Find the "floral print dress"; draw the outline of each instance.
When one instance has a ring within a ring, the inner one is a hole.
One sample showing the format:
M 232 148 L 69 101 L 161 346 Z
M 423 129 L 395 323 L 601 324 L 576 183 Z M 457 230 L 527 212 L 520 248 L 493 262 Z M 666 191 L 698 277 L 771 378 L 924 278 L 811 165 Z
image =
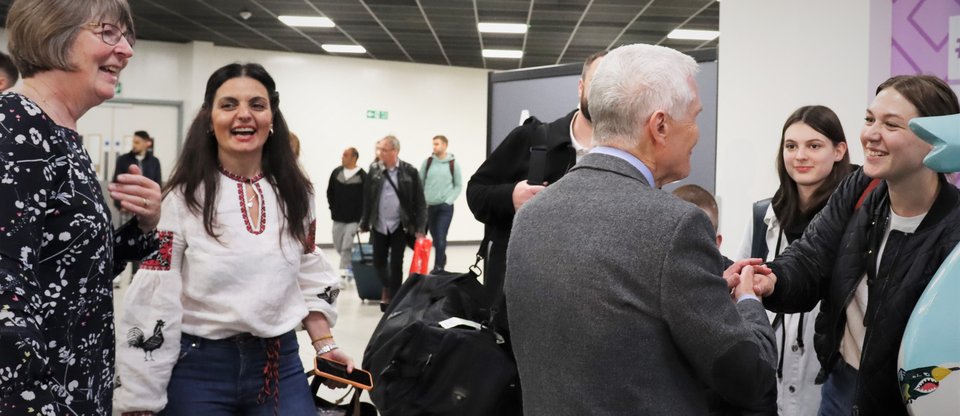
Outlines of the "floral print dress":
M 36 104 L 20 94 L 0 93 L 0 415 L 107 415 L 111 413 L 115 350 L 114 337 L 112 278 L 122 270 L 126 260 L 142 258 L 156 248 L 155 233 L 143 235 L 133 219 L 115 232 L 111 225 L 111 217 L 89 157 L 76 131 L 55 124 Z

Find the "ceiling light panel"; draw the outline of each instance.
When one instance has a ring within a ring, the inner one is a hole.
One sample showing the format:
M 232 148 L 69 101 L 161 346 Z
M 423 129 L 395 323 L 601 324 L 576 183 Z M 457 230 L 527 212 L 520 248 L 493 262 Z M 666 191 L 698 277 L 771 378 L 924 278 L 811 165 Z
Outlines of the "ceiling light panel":
M 478 23 L 478 30 L 482 33 L 494 33 L 517 34 L 523 34 L 527 32 L 528 28 L 527 24 L 515 23 Z
M 331 28 L 335 27 L 335 23 L 330 18 L 317 16 L 300 16 L 280 15 L 278 19 L 289 26 L 296 27 L 308 27 Z
M 702 30 L 697 30 L 675 29 L 666 36 L 670 39 L 697 40 L 706 41 L 715 39 L 720 36 L 718 31 Z
M 490 49 L 482 49 L 482 56 L 485 58 L 496 58 L 515 59 L 519 59 L 523 57 L 523 51 L 519 50 L 512 50 Z
M 341 53 L 358 54 L 362 54 L 366 53 L 366 49 L 362 46 L 358 45 L 332 44 L 322 44 L 321 47 L 324 50 L 330 53 Z

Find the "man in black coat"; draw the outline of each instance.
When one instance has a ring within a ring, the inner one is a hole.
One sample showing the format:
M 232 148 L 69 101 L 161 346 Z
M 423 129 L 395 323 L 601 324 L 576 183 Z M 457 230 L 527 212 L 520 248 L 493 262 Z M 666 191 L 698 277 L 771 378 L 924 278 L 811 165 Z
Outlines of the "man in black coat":
M 137 165 L 141 168 L 143 176 L 147 177 L 162 186 L 162 174 L 159 160 L 152 154 L 153 140 L 146 131 L 140 131 L 134 132 L 131 151 L 118 157 L 116 161 L 113 182 L 116 182 L 119 175 L 123 173 L 127 173 L 131 165 Z M 120 200 L 114 200 L 114 206 L 120 210 Z
M 520 126 L 513 130 L 478 169 L 468 182 L 467 191 L 467 202 L 476 219 L 485 224 L 485 241 L 489 242 L 484 271 L 484 283 L 492 300 L 501 293 L 506 263 L 506 250 L 510 235 L 513 218 L 517 209 L 548 185 L 560 179 L 590 147 L 593 133 L 588 108 L 587 93 L 593 72 L 607 51 L 603 51 L 592 55 L 586 59 L 578 86 L 579 108 L 551 123 L 542 123 L 534 117 L 529 118 Z M 533 145 L 546 147 L 546 162 L 542 173 L 543 185 L 531 185 L 527 183 L 530 165 L 530 149 Z M 506 323 L 505 316 L 501 313 L 502 323 Z
M 333 170 L 330 176 L 326 193 L 333 224 L 332 230 L 334 247 L 340 256 L 340 275 L 346 278 L 350 266 L 354 237 L 358 229 L 363 207 L 363 191 L 366 175 L 366 171 L 356 165 L 360 154 L 355 147 L 348 147 L 342 154 L 342 165 Z
M 361 231 L 370 231 L 372 235 L 374 264 L 384 288 L 381 307 L 383 310 L 400 288 L 402 280 L 402 269 L 405 246 L 412 245 L 412 240 L 425 236 L 427 220 L 427 209 L 422 185 L 417 169 L 410 164 L 399 159 L 400 142 L 394 135 L 388 135 L 379 141 L 376 148 L 380 160 L 373 165 L 364 185 L 363 210 L 359 226 Z M 389 251 L 389 271 L 387 259 Z

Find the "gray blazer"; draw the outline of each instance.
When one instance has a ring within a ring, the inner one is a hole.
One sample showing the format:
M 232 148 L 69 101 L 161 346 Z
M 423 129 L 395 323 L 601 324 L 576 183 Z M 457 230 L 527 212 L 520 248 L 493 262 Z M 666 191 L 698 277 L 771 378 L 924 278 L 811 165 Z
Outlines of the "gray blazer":
M 588 154 L 562 179 L 546 189 L 518 210 L 508 248 L 505 290 L 513 345 L 521 379 L 525 415 L 703 415 L 707 413 L 707 387 L 748 414 L 776 414 L 775 339 L 761 302 L 749 299 L 734 305 L 722 277 L 722 259 L 715 244 L 713 227 L 702 210 L 648 184 L 640 172 L 623 159 L 603 154 Z

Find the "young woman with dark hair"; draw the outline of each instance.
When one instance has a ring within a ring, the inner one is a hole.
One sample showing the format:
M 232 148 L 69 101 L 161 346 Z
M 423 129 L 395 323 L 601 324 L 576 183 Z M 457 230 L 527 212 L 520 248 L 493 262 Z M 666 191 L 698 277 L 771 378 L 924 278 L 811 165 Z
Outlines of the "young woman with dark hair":
M 897 380 L 897 355 L 907 322 L 918 300 L 935 272 L 960 239 L 960 191 L 947 183 L 944 176 L 924 166 L 923 159 L 932 149 L 909 129 L 908 124 L 912 118 L 960 113 L 956 95 L 946 83 L 934 76 L 894 76 L 878 87 L 876 97 L 868 107 L 860 137 L 865 156 L 865 166 L 843 180 L 826 205 L 803 232 L 803 236 L 768 264 L 775 275 L 757 279 L 755 288 L 769 310 L 784 313 L 807 312 L 819 303 L 821 311 L 816 320 L 815 348 L 822 368 L 816 380 L 823 383 L 819 415 L 907 415 Z M 879 179 L 879 185 L 861 198 L 871 179 Z
M 158 229 L 161 242 L 159 251 L 142 265 L 124 299 L 124 313 L 118 323 L 118 372 L 121 382 L 116 395 L 118 408 L 125 415 L 150 414 L 163 410 L 164 415 L 305 414 L 316 413 L 304 375 L 294 328 L 302 322 L 320 356 L 343 362 L 352 370 L 352 359 L 337 348 L 330 330 L 335 321 L 339 278 L 314 243 L 312 186 L 299 167 L 289 142 L 289 132 L 279 107 L 279 97 L 272 77 L 259 64 L 231 64 L 216 70 L 208 81 L 203 104 L 188 133 L 183 151 L 164 193 L 163 214 Z
M 781 185 L 772 198 L 754 203 L 753 218 L 748 225 L 738 258 L 759 257 L 770 261 L 801 235 L 809 222 L 824 206 L 836 187 L 851 170 L 845 136 L 839 119 L 833 111 L 825 106 L 814 105 L 799 108 L 784 122 L 776 163 Z M 814 320 L 819 310 L 817 306 L 811 312 L 794 314 L 770 314 L 778 342 L 778 409 L 781 416 L 814 416 L 819 408 L 820 387 L 813 382 L 820 368 L 813 350 Z

